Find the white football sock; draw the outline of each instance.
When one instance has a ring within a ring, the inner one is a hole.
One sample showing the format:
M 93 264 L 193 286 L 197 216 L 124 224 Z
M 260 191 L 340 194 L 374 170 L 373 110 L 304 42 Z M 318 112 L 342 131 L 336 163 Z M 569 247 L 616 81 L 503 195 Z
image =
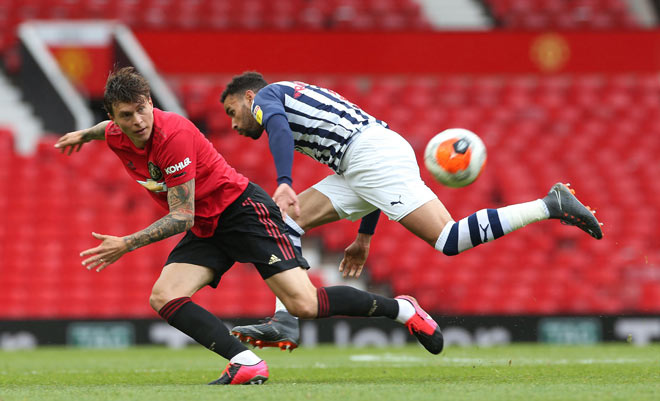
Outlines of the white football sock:
M 257 364 L 263 360 L 260 358 L 250 350 L 246 350 L 241 352 L 233 357 L 230 361 L 230 363 L 238 363 L 244 365 L 253 365 Z
M 399 306 L 399 311 L 397 316 L 395 320 L 400 323 L 405 324 L 416 312 L 414 307 L 411 302 L 404 299 L 396 299 Z
M 507 206 L 497 209 L 501 219 L 505 219 L 509 224 L 510 228 L 509 232 L 523 227 L 528 224 L 546 219 L 550 217 L 546 204 L 540 198 L 534 201 Z

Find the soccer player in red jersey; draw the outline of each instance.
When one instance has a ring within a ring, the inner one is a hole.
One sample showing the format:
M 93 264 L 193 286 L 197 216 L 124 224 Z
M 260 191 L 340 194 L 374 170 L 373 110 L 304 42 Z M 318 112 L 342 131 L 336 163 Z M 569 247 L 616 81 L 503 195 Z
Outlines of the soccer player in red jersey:
M 162 111 L 153 107 L 148 83 L 133 67 L 126 67 L 113 72 L 106 83 L 104 105 L 110 119 L 88 129 L 72 132 L 61 137 L 54 146 L 64 152 L 79 151 L 83 144 L 92 140 L 105 140 L 110 149 L 120 158 L 129 175 L 147 190 L 154 200 L 169 212 L 145 229 L 123 237 L 93 233 L 94 237 L 101 241 L 99 245 L 81 252 L 82 264 L 90 270 L 100 271 L 118 260 L 127 252 L 185 231 L 185 235 L 171 252 L 150 296 L 150 305 L 170 324 L 229 361 L 220 378 L 209 384 L 261 384 L 269 378 L 267 364 L 231 335 L 219 319 L 192 301 L 190 297 L 206 285 L 216 288 L 222 275 L 236 262 L 252 263 L 274 293 L 294 316 L 310 319 L 339 315 L 353 316 L 388 317 L 403 323 L 429 352 L 436 354 L 442 351 L 443 337 L 437 324 L 410 296 L 400 296 L 393 299 L 365 292 L 348 286 L 314 287 L 305 271 L 309 266 L 298 250 L 292 245 L 278 207 L 268 194 L 232 168 L 190 121 L 179 115 Z

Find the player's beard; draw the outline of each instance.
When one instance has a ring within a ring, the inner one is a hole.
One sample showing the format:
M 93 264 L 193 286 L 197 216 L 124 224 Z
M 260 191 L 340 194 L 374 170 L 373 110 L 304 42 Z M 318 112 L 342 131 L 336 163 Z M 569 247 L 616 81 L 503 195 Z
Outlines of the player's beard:
M 243 135 L 249 137 L 253 139 L 259 139 L 262 134 L 264 130 L 264 128 L 260 125 L 254 119 L 254 121 L 250 123 L 250 125 L 243 130 Z

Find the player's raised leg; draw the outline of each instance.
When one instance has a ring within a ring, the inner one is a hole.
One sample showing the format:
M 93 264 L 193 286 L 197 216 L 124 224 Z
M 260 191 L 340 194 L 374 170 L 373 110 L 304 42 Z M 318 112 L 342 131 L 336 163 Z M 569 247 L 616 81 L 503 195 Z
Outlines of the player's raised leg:
M 529 202 L 512 205 L 496 209 L 483 209 L 457 222 L 447 218 L 448 214 L 439 200 L 433 200 L 418 208 L 402 219 L 399 222 L 412 232 L 446 255 L 454 255 L 486 242 L 492 241 L 531 223 L 547 219 L 558 219 L 563 223 L 576 226 L 596 239 L 602 239 L 601 223 L 596 219 L 592 210 L 584 205 L 575 197 L 574 192 L 565 184 L 557 183 L 551 189 L 546 197 Z
M 393 299 L 379 295 L 370 293 L 348 286 L 314 287 L 305 271 L 300 268 L 294 268 L 274 275 L 265 281 L 278 298 L 282 300 L 293 315 L 306 319 L 323 318 L 333 316 L 386 317 L 406 325 L 409 330 L 428 351 L 434 354 L 438 354 L 442 351 L 444 342 L 442 333 L 437 324 L 417 303 L 411 296 L 400 296 Z
M 564 224 L 576 226 L 596 239 L 601 239 L 603 235 L 601 227 L 603 225 L 595 218 L 595 211 L 589 207 L 582 204 L 575 195 L 575 190 L 570 188 L 570 184 L 556 183 L 549 191 L 547 195 L 542 199 L 548 210 L 549 218 L 554 219 L 558 219 Z
M 153 286 L 150 303 L 154 310 L 171 325 L 189 336 L 208 349 L 230 361 L 219 379 L 209 384 L 260 384 L 268 380 L 268 368 L 265 362 L 228 333 L 227 329 L 223 322 L 206 310 L 192 301 L 190 297 L 200 289 L 211 282 L 214 277 L 213 271 L 205 267 L 186 263 L 172 263 L 165 266 L 159 278 Z

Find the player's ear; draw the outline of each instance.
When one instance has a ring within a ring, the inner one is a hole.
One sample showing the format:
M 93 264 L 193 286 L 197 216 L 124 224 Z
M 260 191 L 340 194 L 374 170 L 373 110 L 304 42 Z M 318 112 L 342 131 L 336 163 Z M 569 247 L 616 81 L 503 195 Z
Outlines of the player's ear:
M 113 103 L 110 107 L 110 109 L 108 109 L 107 105 L 104 104 L 104 110 L 105 110 L 109 120 L 110 120 L 114 122 L 113 112 L 114 114 L 114 105 Z
M 254 98 L 255 97 L 255 93 L 251 90 L 247 90 L 245 93 L 245 98 L 249 101 L 251 102 Z

